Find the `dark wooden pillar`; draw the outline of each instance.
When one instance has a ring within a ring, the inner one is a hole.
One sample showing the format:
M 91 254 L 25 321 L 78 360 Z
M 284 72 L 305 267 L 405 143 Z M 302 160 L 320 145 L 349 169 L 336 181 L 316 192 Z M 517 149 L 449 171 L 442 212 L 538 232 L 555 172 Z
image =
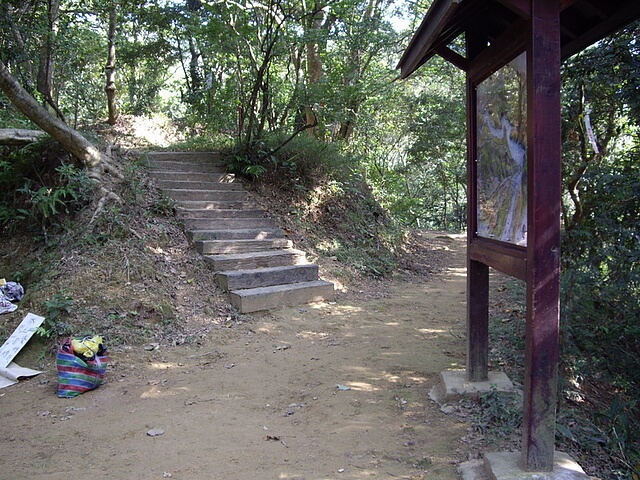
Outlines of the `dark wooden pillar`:
M 471 382 L 488 381 L 489 332 L 489 267 L 480 262 L 468 259 L 467 265 L 467 379 Z
M 527 301 L 527 311 L 524 384 L 524 409 L 522 451 L 523 469 L 527 471 L 553 471 L 556 411 L 559 317 L 560 231 L 561 178 L 561 140 L 560 67 L 561 59 L 559 2 L 555 0 L 531 0 L 531 28 L 527 55 L 528 69 L 528 194 Z
M 477 167 L 477 140 L 476 136 L 477 110 L 475 85 L 469 75 L 467 75 L 467 181 L 468 188 L 467 213 L 467 361 L 466 369 L 467 380 L 471 382 L 488 381 L 489 345 L 489 268 L 486 264 L 470 259 L 470 248 L 477 231 L 477 187 L 476 183 Z M 466 33 L 466 43 L 467 53 L 470 58 L 474 58 L 487 44 L 486 36 L 481 32 L 470 28 Z

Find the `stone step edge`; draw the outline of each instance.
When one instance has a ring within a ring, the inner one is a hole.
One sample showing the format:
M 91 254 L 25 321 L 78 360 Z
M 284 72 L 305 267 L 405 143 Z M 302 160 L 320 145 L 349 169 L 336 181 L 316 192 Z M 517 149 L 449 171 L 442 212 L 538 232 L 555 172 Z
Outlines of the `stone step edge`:
M 217 280 L 221 289 L 226 292 L 230 290 L 241 290 L 246 288 L 238 287 L 233 287 L 229 288 L 229 283 L 235 283 L 241 280 L 242 277 L 256 277 L 274 274 L 284 274 L 295 271 L 306 271 L 307 277 L 302 275 L 300 280 L 292 280 L 291 275 L 286 281 L 282 281 L 271 278 L 270 282 L 276 282 L 267 284 L 271 286 L 282 284 L 289 284 L 302 283 L 320 280 L 318 276 L 319 266 L 312 263 L 301 264 L 284 266 L 270 267 L 264 267 L 252 269 L 243 269 L 217 272 Z M 266 286 L 266 284 L 247 288 L 254 288 Z M 315 278 L 306 278 L 310 276 Z
M 249 235 L 253 234 L 260 235 L 268 235 L 264 238 L 281 238 L 285 237 L 284 231 L 280 228 L 228 228 L 226 229 L 196 229 L 188 230 L 186 233 L 190 241 L 193 242 L 200 240 L 211 240 L 222 239 L 243 238 L 241 237 L 211 238 L 198 238 L 199 236 L 208 235 L 215 235 L 219 234 L 226 235 Z M 262 238 L 257 237 L 245 237 L 248 239 L 258 240 Z
M 217 255 L 233 253 L 254 253 L 266 251 L 275 251 L 289 249 L 293 248 L 293 242 L 285 238 L 276 238 L 272 239 L 231 239 L 209 240 L 202 240 L 194 242 L 197 253 L 208 255 Z M 227 248 L 232 250 L 235 248 L 239 250 L 235 252 L 215 252 L 216 248 L 222 249 Z M 248 250 L 250 248 L 256 250 Z
M 231 303 L 241 313 L 249 313 L 287 306 L 294 306 L 303 303 L 309 303 L 321 301 L 333 301 L 335 298 L 335 284 L 321 280 L 291 284 L 286 284 L 267 287 L 260 287 L 247 289 L 233 290 L 229 292 Z
M 229 292 L 235 294 L 245 297 L 249 296 L 266 294 L 274 292 L 279 292 L 291 290 L 297 287 L 327 286 L 331 285 L 335 288 L 334 283 L 319 279 L 308 282 L 301 282 L 278 285 L 267 287 L 261 287 L 233 290 Z

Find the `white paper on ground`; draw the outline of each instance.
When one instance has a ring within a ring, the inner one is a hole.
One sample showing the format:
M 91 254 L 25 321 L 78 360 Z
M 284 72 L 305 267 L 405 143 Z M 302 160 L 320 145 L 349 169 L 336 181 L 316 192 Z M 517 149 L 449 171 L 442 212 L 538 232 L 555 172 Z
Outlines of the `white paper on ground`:
M 18 378 L 23 377 L 31 377 L 42 373 L 44 372 L 22 367 L 13 362 L 12 362 L 5 368 L 0 368 L 0 389 L 14 384 L 18 382 Z
M 16 378 L 32 376 L 42 373 L 42 372 L 22 367 L 12 362 L 15 357 L 33 335 L 39 326 L 44 322 L 45 318 L 32 313 L 28 313 L 16 329 L 0 348 L 0 389 L 18 382 Z

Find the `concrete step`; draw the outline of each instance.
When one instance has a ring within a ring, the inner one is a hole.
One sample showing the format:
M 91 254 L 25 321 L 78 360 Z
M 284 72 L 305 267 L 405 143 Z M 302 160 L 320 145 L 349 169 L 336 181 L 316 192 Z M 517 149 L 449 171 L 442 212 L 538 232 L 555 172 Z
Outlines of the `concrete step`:
M 282 307 L 283 306 L 293 306 L 301 304 L 322 301 L 330 301 L 334 299 L 335 295 L 334 283 L 318 280 L 316 281 L 273 286 L 239 290 L 234 290 L 230 292 L 231 304 L 241 313 L 248 313 Z
M 225 218 L 229 219 L 238 218 L 265 218 L 265 212 L 260 209 L 231 209 L 227 208 L 223 209 L 186 209 L 178 207 L 178 212 L 184 217 L 195 219 L 195 218 L 208 219 L 218 219 Z
M 240 313 L 247 313 L 290 305 L 335 299 L 334 284 L 318 279 L 318 266 L 307 262 L 305 252 L 294 249 L 292 243 L 271 218 L 250 199 L 241 182 L 236 182 L 233 174 L 227 174 L 220 155 L 209 153 L 165 152 L 152 152 L 147 159 L 150 173 L 163 193 L 173 200 L 181 218 L 187 235 L 217 274 L 217 280 L 223 290 L 229 292 L 231 302 Z
M 198 253 L 205 255 L 211 255 L 254 252 L 275 250 L 280 249 L 290 249 L 293 245 L 290 239 L 283 238 L 277 238 L 273 239 L 252 240 L 244 239 L 207 240 L 203 240 L 194 242 Z
M 217 278 L 220 288 L 224 291 L 253 288 L 294 283 L 309 282 L 318 280 L 318 266 L 314 264 L 297 265 L 255 269 L 249 270 L 240 270 L 221 272 L 217 274 Z
M 234 209 L 238 210 L 247 209 L 258 209 L 257 205 L 253 202 L 247 201 L 183 201 L 185 200 L 175 202 L 177 208 L 185 211 L 194 210 L 200 210 L 204 209 L 208 210 L 221 209 Z
M 165 160 L 161 161 L 151 160 L 149 163 L 149 167 L 153 170 L 162 171 L 166 171 L 200 173 L 221 173 L 226 172 L 226 168 L 224 165 L 211 163 L 197 163 Z
M 181 172 L 167 171 L 153 170 L 149 173 L 156 181 L 167 181 L 171 180 L 182 181 L 205 181 L 225 183 L 230 183 L 235 181 L 235 177 L 234 174 L 227 173 L 223 171 L 219 172 L 197 173 L 199 172 Z
M 203 190 L 181 189 L 164 189 L 163 192 L 168 196 L 176 201 L 245 201 L 248 197 L 248 193 L 243 190 Z
M 244 229 L 230 229 L 208 230 L 193 230 L 187 231 L 187 235 L 190 241 L 195 242 L 201 240 L 241 239 L 252 239 L 283 238 L 285 235 L 283 230 L 279 228 L 246 228 Z
M 169 180 L 157 180 L 158 186 L 162 189 L 186 189 L 209 190 L 243 190 L 242 184 L 238 182 L 201 181 L 190 180 L 190 181 L 171 179 Z
M 181 221 L 183 222 L 185 231 L 194 230 L 216 230 L 239 229 L 275 228 L 278 227 L 272 218 L 262 218 L 226 218 L 218 219 L 196 218 L 185 218 Z
M 233 254 L 208 255 L 204 255 L 205 260 L 211 264 L 215 272 L 235 270 L 249 270 L 259 268 L 266 268 L 282 266 L 298 265 L 307 263 L 305 252 L 294 249 L 279 250 Z
M 221 162 L 221 154 L 218 152 L 149 152 L 148 155 L 149 160 L 164 161 L 162 160 L 193 162 Z

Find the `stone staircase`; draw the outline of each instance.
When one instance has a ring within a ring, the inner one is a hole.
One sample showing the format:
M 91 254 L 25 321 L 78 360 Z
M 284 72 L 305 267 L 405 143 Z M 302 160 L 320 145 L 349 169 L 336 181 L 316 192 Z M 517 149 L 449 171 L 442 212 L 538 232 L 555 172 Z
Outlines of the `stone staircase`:
M 234 182 L 233 174 L 227 174 L 216 153 L 150 152 L 148 159 L 151 174 L 165 195 L 174 200 L 188 238 L 217 273 L 217 281 L 222 290 L 228 293 L 231 304 L 241 313 L 246 313 L 333 299 L 335 295 L 334 284 L 319 279 L 317 265 L 307 262 L 305 252 L 296 250 L 273 219 L 251 201 L 248 193 L 239 182 Z

